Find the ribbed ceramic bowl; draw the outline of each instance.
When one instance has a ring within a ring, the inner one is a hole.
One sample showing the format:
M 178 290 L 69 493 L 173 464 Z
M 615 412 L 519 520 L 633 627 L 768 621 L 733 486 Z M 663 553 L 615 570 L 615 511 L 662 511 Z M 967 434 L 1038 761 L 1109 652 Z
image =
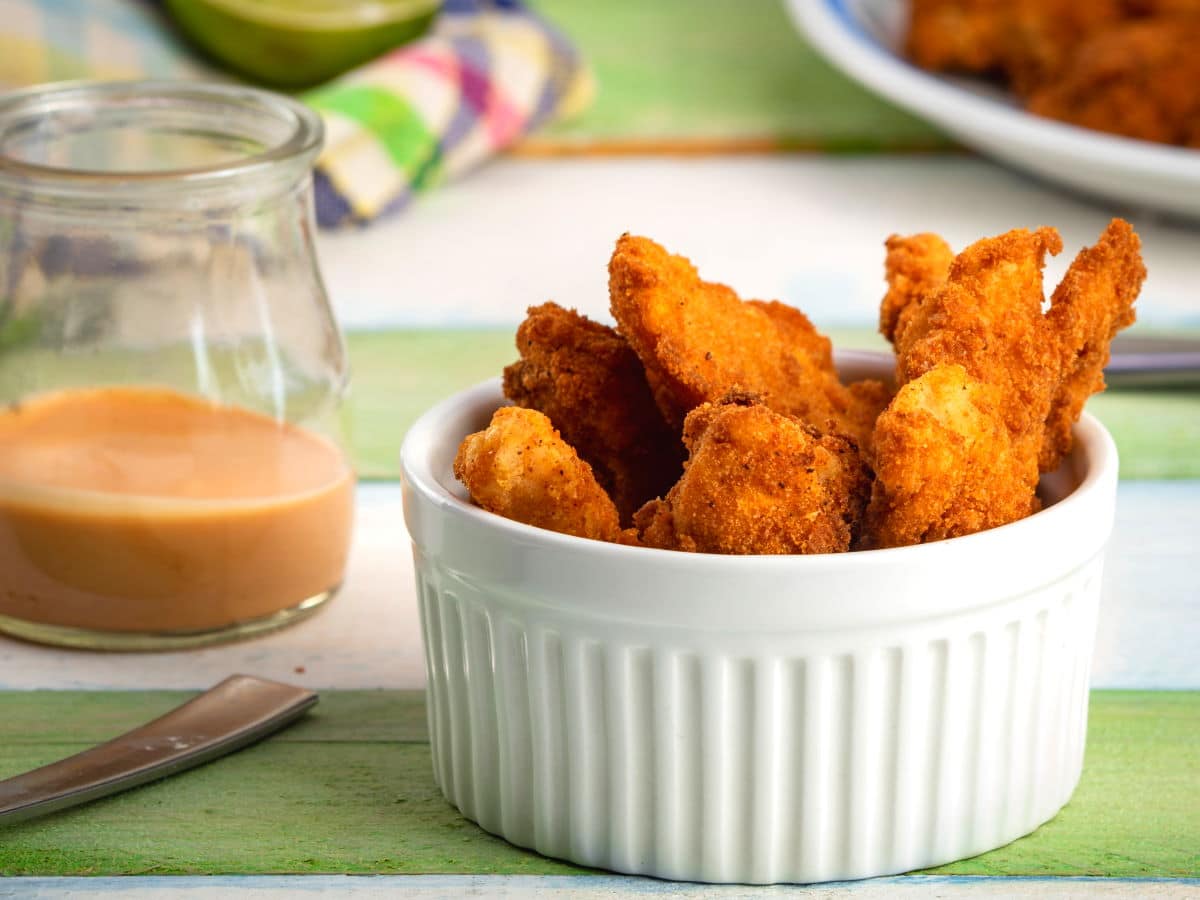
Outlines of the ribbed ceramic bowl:
M 1067 802 L 1080 776 L 1085 740 L 1088 686 L 1104 546 L 1111 531 L 1117 478 L 1117 452 L 1107 431 L 1086 413 L 1076 428 L 1076 450 L 1042 486 L 1050 506 L 1027 519 L 977 535 L 907 548 L 819 556 L 739 557 L 674 553 L 584 540 L 514 523 L 470 505 L 450 469 L 461 437 L 484 426 L 503 397 L 493 381 L 435 406 L 411 429 L 402 452 L 406 520 L 414 548 L 428 676 L 429 722 L 436 779 L 449 801 L 488 831 L 549 856 L 628 873 L 711 882 L 807 882 L 868 877 L 949 862 L 1003 845 L 1045 823 Z M 843 373 L 856 377 L 883 369 L 842 354 Z

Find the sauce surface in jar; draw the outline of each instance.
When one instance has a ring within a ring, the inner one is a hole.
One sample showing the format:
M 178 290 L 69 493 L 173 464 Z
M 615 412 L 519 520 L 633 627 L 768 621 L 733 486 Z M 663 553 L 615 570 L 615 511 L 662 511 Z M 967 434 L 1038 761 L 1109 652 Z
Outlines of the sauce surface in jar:
M 0 614 L 31 622 L 106 632 L 188 632 L 218 629 L 289 609 L 336 588 L 343 577 L 351 530 L 354 476 L 340 449 L 322 436 L 245 409 L 217 404 L 163 388 L 105 387 L 49 392 L 0 409 Z

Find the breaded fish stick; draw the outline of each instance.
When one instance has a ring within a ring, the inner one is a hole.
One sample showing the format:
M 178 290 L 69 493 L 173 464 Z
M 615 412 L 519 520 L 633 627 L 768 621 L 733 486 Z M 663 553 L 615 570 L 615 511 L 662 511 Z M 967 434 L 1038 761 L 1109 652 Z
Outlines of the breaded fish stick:
M 1043 313 L 1042 267 L 1046 253 L 1058 253 L 1062 242 L 1054 229 L 1018 230 L 973 244 L 955 258 L 944 281 L 901 304 L 903 327 L 895 330 L 899 392 L 876 422 L 870 460 L 876 474 L 862 546 L 887 547 L 964 535 L 1018 519 L 1037 509 L 1036 491 L 1039 473 L 1054 470 L 1071 447 L 1071 430 L 1089 394 L 1103 386 L 1102 371 L 1113 335 L 1133 320 L 1132 306 L 1144 277 L 1136 236 L 1126 222 L 1113 220 L 1097 244 L 1080 252 L 1055 294 L 1050 312 Z M 898 291 L 889 277 L 889 298 Z
M 616 507 L 595 479 L 591 469 L 560 436 L 544 413 L 517 407 L 502 407 L 495 412 L 488 428 L 465 437 L 454 460 L 454 475 L 466 486 L 473 501 L 486 510 L 523 523 L 571 535 L 615 542 L 621 537 Z
M 775 412 L 744 395 L 720 404 L 703 404 L 688 415 L 683 436 L 691 455 L 684 475 L 664 500 L 650 502 L 635 518 L 644 545 L 666 549 L 727 554 L 839 553 L 849 549 L 869 494 L 869 475 L 854 444 L 835 434 L 823 434 L 795 419 Z
M 865 549 L 902 546 L 973 533 L 1019 519 L 1036 510 L 1037 465 L 1015 447 L 1003 419 L 1003 397 L 998 389 L 971 376 L 961 365 L 949 364 L 935 367 L 902 387 L 876 423 L 874 462 L 875 480 L 861 547 Z
M 1120 330 L 1132 324 L 1135 319 L 1134 304 L 1146 275 L 1146 270 L 1140 254 L 1140 241 L 1129 224 L 1122 219 L 1113 219 L 1095 245 L 1080 251 L 1053 295 L 1051 308 L 1046 317 L 1058 343 L 1060 379 L 1049 409 L 1039 463 L 1042 472 L 1054 471 L 1072 447 L 1072 426 L 1078 419 L 1089 395 L 1104 389 L 1103 369 L 1109 362 L 1111 341 Z
M 566 440 L 592 468 L 597 480 L 613 499 L 624 523 L 648 500 L 664 495 L 681 474 L 684 451 L 679 435 L 669 427 L 655 404 L 638 357 L 616 330 L 552 303 L 530 308 L 517 333 L 517 348 L 522 358 L 504 370 L 504 393 L 514 404 L 544 412 Z
M 886 242 L 885 273 L 888 289 L 881 304 L 880 317 L 880 332 L 890 342 L 894 343 L 901 338 L 922 298 L 945 282 L 954 259 L 954 253 L 948 244 L 937 234 L 924 233 L 909 236 L 891 235 Z
M 757 393 L 772 410 L 799 418 L 823 431 L 833 428 L 865 445 L 885 394 L 877 382 L 854 392 L 841 384 L 834 369 L 830 344 L 800 311 L 779 302 L 743 301 L 728 286 L 703 281 L 686 257 L 672 255 L 650 239 L 626 234 L 619 239 L 609 267 L 611 308 L 619 329 L 642 361 L 657 404 L 670 423 L 680 426 L 688 412 L 704 402 L 717 402 L 733 389 Z

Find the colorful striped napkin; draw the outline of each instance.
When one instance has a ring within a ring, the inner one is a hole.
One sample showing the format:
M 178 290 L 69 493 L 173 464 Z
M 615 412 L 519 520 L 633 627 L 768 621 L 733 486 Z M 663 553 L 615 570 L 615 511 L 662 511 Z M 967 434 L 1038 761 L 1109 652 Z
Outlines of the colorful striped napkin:
M 303 96 L 323 115 L 327 124 L 326 148 L 318 162 L 316 189 L 318 222 L 326 227 L 365 222 L 402 207 L 415 193 L 464 172 L 546 122 L 582 109 L 591 100 L 593 81 L 577 50 L 557 29 L 516 0 L 448 0 L 428 37 L 404 46 Z M 0 90 L 72 78 L 231 78 L 192 56 L 173 32 L 154 0 L 0 0 Z
M 499 0 L 449 0 L 429 37 L 401 48 L 306 95 L 305 99 L 323 114 L 327 127 L 326 147 L 317 165 L 317 220 L 324 227 L 368 221 L 401 207 L 416 193 L 467 170 L 549 120 L 578 111 L 590 101 L 594 82 L 575 48 L 553 26 L 518 2 Z
M 0 0 L 0 89 L 12 89 L 49 82 L 79 79 L 114 80 L 145 78 L 217 78 L 215 71 L 190 54 L 151 0 Z

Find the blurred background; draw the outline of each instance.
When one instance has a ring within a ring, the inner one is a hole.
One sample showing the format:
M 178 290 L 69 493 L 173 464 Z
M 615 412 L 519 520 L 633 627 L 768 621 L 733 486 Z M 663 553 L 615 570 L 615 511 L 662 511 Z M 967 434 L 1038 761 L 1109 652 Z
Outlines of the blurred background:
M 913 0 L 934 15 L 935 35 L 956 52 L 911 64 L 905 0 L 361 0 L 0 0 L 0 91 L 77 78 L 215 79 L 264 85 L 296 95 L 322 113 L 328 138 L 316 172 L 317 252 L 335 311 L 346 333 L 354 381 L 349 401 L 355 463 L 364 484 L 350 576 L 342 599 L 317 621 L 260 641 L 178 658 L 57 657 L 24 645 L 0 646 L 1 687 L 197 688 L 236 670 L 340 688 L 421 687 L 425 678 L 400 507 L 397 452 L 409 424 L 436 400 L 497 374 L 514 358 L 513 331 L 528 306 L 552 300 L 608 322 L 607 265 L 616 238 L 627 231 L 650 236 L 748 298 L 778 299 L 801 307 L 838 347 L 887 349 L 877 330 L 885 238 L 894 233 L 939 232 L 955 247 L 1017 227 L 1056 226 L 1065 252 L 1048 263 L 1048 287 L 1117 214 L 1140 233 L 1148 272 L 1131 335 L 1180 341 L 1191 375 L 1115 387 L 1087 404 L 1113 432 L 1122 454 L 1119 512 L 1107 569 L 1093 686 L 1126 689 L 1198 687 L 1194 559 L 1200 532 L 1200 402 L 1195 345 L 1200 336 L 1200 150 L 1110 135 L 1057 121 L 1029 112 L 1028 69 L 1049 66 L 1043 50 L 1071 50 L 1056 86 L 1060 112 L 1084 109 L 1074 96 L 1113 99 L 1105 109 L 1171 126 L 1200 121 L 1194 0 Z M 1160 852 L 1194 875 L 1194 826 L 1172 843 L 1135 823 L 1166 808 L 1134 795 L 1123 806 L 1103 797 L 1111 815 L 1056 860 L 1092 847 L 1103 861 L 1068 871 L 1091 874 L 1177 871 L 1145 862 Z M 1195 822 L 1187 802 L 1165 777 L 1156 782 L 1182 821 Z M 1186 764 L 1183 739 L 1164 750 L 1154 776 Z M 1121 761 L 1132 773 L 1143 765 L 1120 730 Z M 1142 785 L 1118 766 L 1111 777 L 1133 795 Z M 985 52 L 998 45 L 1017 50 L 1015 63 Z M 1156 19 L 1169 6 L 1173 31 L 1162 33 Z
M 355 374 L 353 404 L 358 462 L 364 476 L 394 477 L 396 448 L 409 421 L 435 399 L 493 374 L 513 356 L 511 331 L 529 305 L 551 299 L 607 320 L 606 262 L 616 236 L 627 230 L 651 236 L 749 297 L 777 298 L 802 307 L 840 346 L 885 347 L 874 330 L 882 284 L 882 242 L 891 232 L 938 231 L 955 246 L 1014 227 L 1052 224 L 1062 231 L 1067 251 L 1050 263 L 1048 284 L 1114 214 L 1129 218 L 1142 236 L 1149 270 L 1134 334 L 1200 332 L 1200 304 L 1195 295 L 1198 230 L 1186 217 L 1141 204 L 1089 197 L 990 160 L 986 138 L 972 149 L 858 82 L 889 86 L 898 77 L 938 80 L 903 60 L 907 4 L 893 0 L 854 3 L 769 0 L 659 0 L 655 3 L 536 0 L 530 3 L 411 0 L 0 0 L 0 88 L 79 78 L 170 78 L 242 80 L 294 93 L 321 111 L 327 123 L 327 144 L 316 175 L 320 259 L 337 314 L 347 332 Z M 1200 410 L 1191 391 L 1177 389 L 1098 396 L 1093 407 L 1118 435 L 1126 477 L 1200 476 Z M 867 46 L 878 40 L 880 78 L 849 78 L 827 61 L 839 35 L 812 41 L 814 11 Z M 960 92 L 1021 121 L 1048 122 L 1014 108 L 993 79 Z M 1046 127 L 1152 152 L 1159 147 L 1050 123 Z M 946 26 L 959 47 L 979 22 L 961 17 Z M 1195 168 L 1200 151 L 1164 147 Z M 890 94 L 908 104 L 916 82 Z M 1183 181 L 1179 194 L 1200 198 L 1200 187 Z M 960 13 L 981 5 L 959 0 Z

